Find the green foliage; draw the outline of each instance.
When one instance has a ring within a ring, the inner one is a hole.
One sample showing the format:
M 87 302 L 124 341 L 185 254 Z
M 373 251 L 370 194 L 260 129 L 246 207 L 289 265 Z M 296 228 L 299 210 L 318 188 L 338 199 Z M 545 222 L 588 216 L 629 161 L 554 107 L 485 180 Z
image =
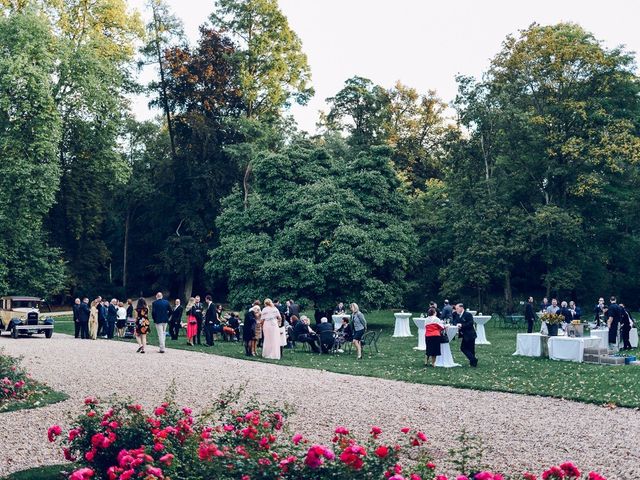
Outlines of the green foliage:
M 300 140 L 277 154 L 263 153 L 254 162 L 255 189 L 249 197 L 248 208 L 244 208 L 241 193 L 237 190 L 225 199 L 217 225 L 220 231 L 220 246 L 212 251 L 207 270 L 211 276 L 225 278 L 229 285 L 231 304 L 242 305 L 255 298 L 282 295 L 312 301 L 326 308 L 337 299 L 352 299 L 372 306 L 400 302 L 405 288 L 404 278 L 410 264 L 409 257 L 415 241 L 406 213 L 406 200 L 398 190 L 399 183 L 389 161 L 388 150 L 383 148 L 373 149 L 346 157 L 334 157 L 326 150 Z
M 26 13 L 0 19 L 0 43 L 3 47 L 0 53 L 0 151 L 2 158 L 0 166 L 0 229 L 3 233 L 0 239 L 0 255 L 3 259 L 3 265 L 0 269 L 0 291 L 7 293 L 45 295 L 61 291 L 64 280 L 64 264 L 60 259 L 59 252 L 47 245 L 46 235 L 42 228 L 43 219 L 54 202 L 59 183 L 60 167 L 57 161 L 57 144 L 60 137 L 60 118 L 51 93 L 51 79 L 55 66 L 55 57 L 52 50 L 53 41 L 47 24 L 39 17 Z
M 287 19 L 280 10 L 276 0 L 217 0 L 216 9 L 209 18 L 214 28 L 230 36 L 239 46 L 233 57 L 239 68 L 238 83 L 245 107 L 246 115 L 251 118 L 277 119 L 282 108 L 289 106 L 292 100 L 304 105 L 313 94 L 313 90 L 310 85 L 310 70 L 299 38 L 289 26 Z

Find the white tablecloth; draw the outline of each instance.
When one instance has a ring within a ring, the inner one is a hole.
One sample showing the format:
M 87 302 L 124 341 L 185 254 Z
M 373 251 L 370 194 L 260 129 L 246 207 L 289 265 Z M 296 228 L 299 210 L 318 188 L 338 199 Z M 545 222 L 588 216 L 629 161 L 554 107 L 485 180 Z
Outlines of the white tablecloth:
M 341 314 L 335 315 L 336 314 L 332 315 L 332 319 L 334 326 L 334 330 L 338 330 L 342 325 L 342 319 L 345 317 L 349 318 L 349 315 L 345 314 Z
M 600 339 L 600 341 L 596 348 L 608 348 L 608 329 L 599 329 L 597 330 L 592 330 L 590 331 L 590 335 L 591 337 L 595 337 Z
M 449 339 L 449 341 L 452 341 L 459 331 L 458 327 L 454 325 L 450 325 L 446 327 L 447 331 L 447 335 Z
M 403 312 L 401 313 L 395 313 L 395 327 L 393 337 L 408 337 L 412 336 L 410 329 L 409 321 L 412 314 L 410 313 Z
M 455 363 L 451 352 L 450 343 L 444 343 L 440 345 L 441 351 L 441 355 L 437 356 L 435 364 L 436 367 L 441 367 L 448 368 L 461 366 L 459 364 Z
M 567 360 L 581 363 L 583 360 L 583 356 L 585 343 L 583 339 L 578 337 L 555 336 L 548 339 L 549 358 L 555 360 Z
M 590 337 L 578 337 L 582 339 L 584 344 L 584 348 L 599 348 L 599 346 L 601 342 L 601 338 L 592 336 Z
M 477 337 L 475 341 L 475 345 L 490 345 L 490 342 L 487 340 L 484 326 L 491 318 L 491 316 L 475 316 L 474 319 L 477 327 L 476 329 Z
M 632 328 L 630 332 L 630 343 L 633 348 L 637 348 L 639 343 L 638 331 L 637 328 Z
M 418 329 L 418 346 L 413 348 L 416 350 L 426 351 L 425 334 L 425 329 L 426 317 L 419 317 L 417 318 L 413 318 L 414 323 Z
M 512 355 L 518 355 L 534 357 L 542 357 L 542 342 L 543 336 L 539 333 L 521 333 L 517 335 L 517 341 L 516 352 Z

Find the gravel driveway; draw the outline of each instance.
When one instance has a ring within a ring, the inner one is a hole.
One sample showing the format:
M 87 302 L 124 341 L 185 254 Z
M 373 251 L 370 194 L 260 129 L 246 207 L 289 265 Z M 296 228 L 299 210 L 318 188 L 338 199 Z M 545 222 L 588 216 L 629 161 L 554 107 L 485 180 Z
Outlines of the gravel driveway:
M 530 469 L 538 473 L 546 466 L 570 459 L 587 471 L 597 469 L 609 479 L 639 478 L 640 474 L 640 411 L 619 408 L 611 410 L 598 406 L 553 399 L 414 384 L 239 360 L 201 353 L 170 349 L 162 356 L 151 346 L 145 355 L 136 354 L 133 344 L 108 340 L 82 341 L 57 333 L 51 340 L 37 338 L 13 340 L 5 336 L 0 338 L 0 346 L 7 354 L 24 357 L 24 364 L 35 378 L 71 395 L 69 400 L 42 408 L 0 414 L 0 475 L 30 467 L 61 462 L 61 454 L 46 440 L 46 428 L 53 423 L 68 424 L 68 418 L 82 410 L 82 400 L 87 396 L 106 397 L 115 393 L 134 398 L 149 407 L 160 402 L 173 379 L 176 383 L 178 403 L 201 409 L 226 388 L 248 382 L 247 391 L 256 394 L 261 401 L 269 404 L 286 402 L 295 406 L 296 413 L 291 420 L 291 428 L 328 442 L 335 425 L 344 425 L 364 435 L 374 423 L 387 431 L 396 431 L 404 425 L 418 427 L 426 432 L 438 458 L 457 445 L 455 438 L 463 428 L 482 437 L 490 449 L 485 455 L 485 462 L 504 472 L 515 473 Z M 549 444 L 558 447 L 553 452 L 548 449 Z

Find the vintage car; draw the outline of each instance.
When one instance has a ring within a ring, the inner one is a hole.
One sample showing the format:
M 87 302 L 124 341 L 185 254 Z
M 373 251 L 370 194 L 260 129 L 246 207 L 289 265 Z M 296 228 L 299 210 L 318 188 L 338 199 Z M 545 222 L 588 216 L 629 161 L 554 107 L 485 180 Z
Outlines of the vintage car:
M 9 332 L 13 338 L 18 338 L 19 335 L 45 334 L 46 338 L 51 338 L 54 328 L 54 320 L 50 317 L 42 318 L 40 312 L 40 306 L 44 301 L 37 297 L 15 296 L 6 296 L 0 298 L 0 333 Z

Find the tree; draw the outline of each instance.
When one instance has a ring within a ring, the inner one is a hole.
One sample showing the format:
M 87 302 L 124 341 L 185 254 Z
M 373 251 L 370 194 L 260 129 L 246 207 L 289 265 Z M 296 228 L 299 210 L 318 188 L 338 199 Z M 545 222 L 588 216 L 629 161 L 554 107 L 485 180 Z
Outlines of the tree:
M 0 227 L 3 233 L 0 242 L 0 254 L 3 260 L 0 270 L 0 290 L 6 293 L 40 295 L 55 294 L 63 288 L 65 267 L 58 251 L 47 244 L 47 238 L 42 226 L 43 219 L 54 202 L 59 183 L 60 167 L 57 161 L 57 147 L 60 136 L 60 116 L 51 93 L 51 82 L 55 66 L 55 55 L 52 50 L 53 40 L 49 27 L 41 17 L 27 13 L 18 13 L 0 19 L 0 43 L 3 47 L 0 57 L 0 151 L 2 158 L 0 165 Z
M 223 209 L 218 221 L 221 239 L 220 246 L 211 251 L 207 271 L 210 276 L 224 278 L 228 281 L 231 303 L 239 306 L 264 295 L 289 296 L 326 308 L 338 299 L 356 299 L 365 305 L 375 306 L 400 304 L 406 287 L 405 278 L 415 240 L 406 212 L 406 198 L 398 191 L 399 183 L 389 161 L 389 151 L 385 148 L 374 148 L 346 158 L 333 157 L 330 152 L 307 141 L 300 140 L 277 154 L 266 152 L 257 158 L 255 164 L 256 182 L 249 206 L 244 210 L 242 195 L 237 190 L 224 200 Z
M 157 98 L 151 104 L 161 106 L 164 113 L 169 135 L 172 155 L 177 158 L 173 120 L 172 118 L 173 110 L 169 100 L 167 89 L 167 68 L 165 54 L 175 43 L 182 40 L 184 35 L 182 23 L 172 12 L 164 0 L 150 0 L 146 3 L 151 10 L 152 16 L 151 20 L 146 27 L 148 42 L 140 51 L 148 64 L 153 64 L 157 66 L 159 79 L 150 83 L 148 88 L 152 92 L 157 93 Z

